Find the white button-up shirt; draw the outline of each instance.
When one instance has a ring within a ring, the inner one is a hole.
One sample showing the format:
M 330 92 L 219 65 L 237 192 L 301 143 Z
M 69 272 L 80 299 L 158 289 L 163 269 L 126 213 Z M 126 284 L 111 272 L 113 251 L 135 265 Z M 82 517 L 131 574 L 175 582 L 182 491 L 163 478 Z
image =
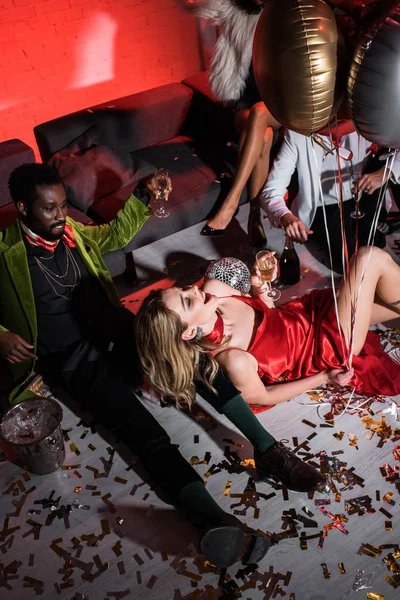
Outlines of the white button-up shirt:
M 301 220 L 307 228 L 311 227 L 317 208 L 322 206 L 321 187 L 325 205 L 339 203 L 339 182 L 336 152 L 330 154 L 309 137 L 290 131 L 286 131 L 283 143 L 269 175 L 268 179 L 261 193 L 262 204 L 271 223 L 279 227 L 281 217 L 285 214 L 291 212 Z M 371 143 L 356 133 L 352 132 L 343 136 L 340 143 L 339 156 L 344 157 L 340 159 L 340 168 L 342 180 L 342 196 L 344 201 L 351 199 L 353 182 L 362 175 L 370 156 Z M 299 188 L 298 193 L 292 203 L 290 212 L 284 198 L 294 170 L 297 168 Z M 394 181 L 400 184 L 400 157 L 398 152 L 393 162 L 389 159 L 389 166 L 392 172 Z M 324 136 L 319 136 L 330 148 L 332 144 L 330 138 Z M 351 153 L 351 160 L 345 160 Z

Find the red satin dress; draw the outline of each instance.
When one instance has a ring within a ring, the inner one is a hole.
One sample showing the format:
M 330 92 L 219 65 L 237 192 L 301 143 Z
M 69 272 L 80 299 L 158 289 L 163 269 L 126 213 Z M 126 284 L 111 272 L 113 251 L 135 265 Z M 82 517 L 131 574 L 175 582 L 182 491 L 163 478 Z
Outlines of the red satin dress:
M 260 300 L 248 297 L 234 296 L 238 301 L 242 301 L 263 313 L 263 318 L 256 331 L 248 351 L 258 361 L 258 374 L 266 385 L 279 382 L 301 379 L 329 369 L 345 367 L 345 350 L 342 346 L 333 302 L 332 289 L 314 290 L 310 293 L 273 309 L 269 308 Z M 381 348 L 378 334 L 368 332 L 366 341 L 359 355 L 353 357 L 352 365 L 355 373 L 350 385 L 355 386 L 357 393 L 369 395 L 393 395 L 400 394 L 400 368 Z M 206 338 L 217 344 L 222 340 L 224 325 L 220 314 L 213 331 Z M 260 412 L 272 407 L 252 406 L 253 412 Z

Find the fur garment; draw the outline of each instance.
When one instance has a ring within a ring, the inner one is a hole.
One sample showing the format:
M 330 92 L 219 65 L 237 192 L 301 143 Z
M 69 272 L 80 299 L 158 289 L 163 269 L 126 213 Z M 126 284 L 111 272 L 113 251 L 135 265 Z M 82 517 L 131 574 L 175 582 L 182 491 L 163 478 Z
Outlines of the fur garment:
M 239 9 L 231 0 L 209 0 L 205 2 L 201 1 L 189 4 L 185 3 L 186 8 L 190 9 L 197 17 L 203 17 L 211 21 L 217 26 L 221 27 L 221 31 L 215 46 L 209 70 L 209 80 L 212 91 L 220 101 L 238 101 L 244 89 L 252 58 L 252 47 L 255 30 L 260 14 L 248 14 L 244 11 Z

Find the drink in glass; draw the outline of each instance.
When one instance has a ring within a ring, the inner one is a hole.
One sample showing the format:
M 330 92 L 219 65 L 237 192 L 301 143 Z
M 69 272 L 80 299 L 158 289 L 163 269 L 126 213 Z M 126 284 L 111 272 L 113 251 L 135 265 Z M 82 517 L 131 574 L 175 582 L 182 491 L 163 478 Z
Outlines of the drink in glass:
M 279 290 L 272 288 L 272 279 L 275 269 L 275 259 L 273 253 L 269 251 L 262 251 L 257 253 L 256 258 L 257 266 L 259 270 L 262 282 L 267 284 L 268 289 L 267 296 L 274 300 L 278 300 L 280 298 L 281 294 Z
M 167 218 L 170 214 L 166 207 L 165 203 L 168 201 L 168 197 L 170 192 L 170 175 L 168 170 L 162 168 L 157 171 L 154 175 L 153 180 L 153 185 L 155 190 L 155 194 L 156 200 L 158 204 L 158 208 L 154 212 L 154 216 L 161 218 Z

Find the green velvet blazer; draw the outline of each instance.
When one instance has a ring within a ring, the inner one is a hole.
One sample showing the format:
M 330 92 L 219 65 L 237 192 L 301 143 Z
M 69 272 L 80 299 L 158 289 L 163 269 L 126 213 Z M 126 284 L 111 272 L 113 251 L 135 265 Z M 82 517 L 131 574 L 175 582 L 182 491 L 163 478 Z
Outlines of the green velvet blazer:
M 18 334 L 34 346 L 36 353 L 37 341 L 37 325 L 35 305 L 25 246 L 18 220 L 8 228 L 0 232 L 0 335 L 8 331 Z M 125 247 L 153 212 L 139 201 L 135 196 L 131 195 L 123 208 L 110 223 L 97 226 L 85 226 L 67 217 L 67 221 L 74 231 L 77 248 L 89 272 L 100 281 L 106 290 L 111 302 L 118 306 L 120 302 L 113 284 L 112 279 L 102 258 L 102 254 Z M 25 389 L 34 367 L 34 360 L 27 360 L 11 366 L 13 388 L 9 398 L 12 404 L 34 394 Z

